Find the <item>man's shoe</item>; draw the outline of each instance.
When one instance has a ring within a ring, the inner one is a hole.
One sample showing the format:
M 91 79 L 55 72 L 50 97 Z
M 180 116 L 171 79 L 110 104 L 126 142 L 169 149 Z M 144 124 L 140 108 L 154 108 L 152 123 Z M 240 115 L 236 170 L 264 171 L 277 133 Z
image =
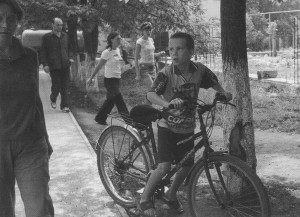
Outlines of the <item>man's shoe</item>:
M 51 107 L 54 109 L 56 109 L 56 102 L 51 102 Z
M 65 108 L 62 108 L 62 112 L 67 113 L 71 110 L 67 107 L 63 107 Z

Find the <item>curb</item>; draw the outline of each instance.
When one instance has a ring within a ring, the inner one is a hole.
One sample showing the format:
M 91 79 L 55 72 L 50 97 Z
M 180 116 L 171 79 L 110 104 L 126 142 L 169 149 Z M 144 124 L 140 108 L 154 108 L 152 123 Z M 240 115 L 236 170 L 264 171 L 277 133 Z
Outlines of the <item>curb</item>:
M 70 110 L 69 114 L 72 120 L 80 134 L 80 135 L 84 141 L 87 148 L 91 154 L 95 156 L 96 154 L 90 143 L 88 139 L 84 133 L 82 129 L 78 123 L 72 112 Z M 115 213 L 118 215 L 115 217 L 128 217 L 127 213 L 124 208 L 118 205 L 114 202 L 114 207 L 118 213 Z
M 95 152 L 93 148 L 92 150 L 92 146 L 87 138 L 84 133 L 82 129 L 75 118 L 72 112 L 70 110 L 69 114 L 72 120 L 80 134 L 80 135 L 83 139 L 90 153 L 92 153 L 92 155 L 95 155 Z

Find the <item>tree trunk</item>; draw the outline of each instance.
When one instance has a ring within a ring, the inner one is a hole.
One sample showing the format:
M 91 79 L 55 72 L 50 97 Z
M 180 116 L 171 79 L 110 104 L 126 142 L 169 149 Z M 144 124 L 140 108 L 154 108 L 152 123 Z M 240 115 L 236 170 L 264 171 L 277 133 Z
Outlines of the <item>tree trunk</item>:
M 86 53 L 85 55 L 86 55 L 84 67 L 85 74 L 86 78 L 89 78 L 91 75 L 96 65 L 96 63 L 95 59 L 92 59 L 90 55 Z M 94 78 L 94 82 L 93 86 L 86 86 L 86 90 L 89 92 L 99 92 L 98 77 L 99 71 L 98 73 Z M 85 80 L 87 79 L 82 79 Z
M 253 119 L 253 113 L 250 88 L 247 58 L 246 35 L 246 0 L 221 0 L 221 35 L 222 57 L 223 64 L 224 84 L 225 89 L 233 94 L 233 98 L 232 102 L 236 105 L 236 108 L 229 106 L 223 106 L 223 123 L 225 147 L 229 152 L 229 153 L 238 157 L 247 163 L 251 168 L 256 169 L 256 162 L 254 136 Z
M 77 16 L 73 14 L 69 14 L 67 23 L 68 25 L 68 29 L 69 43 L 71 48 L 72 58 L 74 61 L 71 65 L 71 74 L 70 76 L 72 80 L 76 80 L 79 72 L 78 50 L 77 29 Z
M 81 74 L 81 80 L 85 80 L 90 77 L 95 67 L 97 50 L 98 46 L 98 27 L 97 23 L 86 20 L 86 21 L 83 22 L 83 33 L 85 48 L 86 55 L 85 62 L 85 66 L 84 70 L 85 74 Z M 98 76 L 96 74 L 94 85 L 91 87 L 87 87 L 85 88 L 89 91 L 95 92 L 99 92 L 98 80 Z

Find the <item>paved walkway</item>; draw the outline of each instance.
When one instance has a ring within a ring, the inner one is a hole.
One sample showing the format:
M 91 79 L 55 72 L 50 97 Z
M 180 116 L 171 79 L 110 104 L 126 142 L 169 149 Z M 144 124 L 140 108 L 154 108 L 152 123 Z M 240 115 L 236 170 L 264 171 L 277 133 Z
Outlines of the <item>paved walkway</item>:
M 71 113 L 62 113 L 59 108 L 54 110 L 50 106 L 50 76 L 40 71 L 40 92 L 44 107 L 46 122 L 51 144 L 54 150 L 50 160 L 50 193 L 53 199 L 56 217 L 105 217 L 123 216 L 120 212 L 118 208 L 114 206 L 113 202 L 106 192 L 99 177 L 97 167 L 95 153 Z M 16 214 L 17 217 L 25 217 L 24 209 L 17 189 Z

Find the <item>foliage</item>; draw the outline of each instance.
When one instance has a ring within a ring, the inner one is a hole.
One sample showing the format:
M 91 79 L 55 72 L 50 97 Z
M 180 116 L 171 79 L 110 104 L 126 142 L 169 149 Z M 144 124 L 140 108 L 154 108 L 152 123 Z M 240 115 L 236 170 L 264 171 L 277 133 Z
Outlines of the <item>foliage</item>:
M 260 26 L 265 26 L 263 21 L 265 20 L 259 18 L 262 18 L 260 17 L 252 17 L 248 15 L 246 15 L 246 26 L 247 44 L 247 48 L 249 48 L 252 50 L 257 51 L 262 50 L 263 46 L 263 41 L 266 35 L 265 30 L 266 29 L 262 27 L 261 30 L 255 29 L 255 24 L 253 23 L 257 22 L 255 23 L 261 22 L 262 25 Z M 260 19 L 257 19 L 258 18 Z M 265 21 L 266 23 L 266 20 Z
M 261 32 L 264 36 L 265 41 L 269 36 L 267 31 L 268 27 L 268 22 L 275 22 L 277 25 L 276 35 L 282 38 L 284 43 L 291 45 L 291 40 L 288 40 L 288 35 L 292 39 L 293 31 L 293 17 L 296 15 L 293 13 L 276 13 L 269 15 L 270 14 L 257 15 L 251 16 L 252 21 L 253 25 L 253 31 Z M 281 11 L 300 10 L 300 1 L 296 0 L 247 0 L 247 10 L 248 14 L 256 14 L 270 12 Z M 250 47 L 254 44 L 249 44 L 248 46 L 255 50 L 255 47 Z M 250 37 L 254 37 L 256 35 L 250 35 Z M 255 38 L 251 38 L 250 41 L 254 39 Z M 260 37 L 258 41 L 261 41 Z
M 271 35 L 276 34 L 277 28 L 277 23 L 275 22 L 270 22 L 267 30 L 267 33 Z
M 131 0 L 126 3 L 115 0 L 102 0 L 95 3 L 95 7 L 99 12 L 100 16 L 103 20 L 114 28 L 117 29 L 123 33 L 128 34 L 135 32 L 136 34 L 139 30 L 139 27 L 142 22 L 149 21 L 155 23 L 154 30 L 160 32 L 168 30 L 173 30 L 178 29 L 189 28 L 189 11 L 190 7 L 188 5 L 184 5 L 181 1 L 159 0 L 160 1 L 155 0 L 149 1 L 146 4 L 137 0 Z M 118 14 L 118 16 L 114 15 Z
M 192 24 L 189 17 L 193 14 L 197 17 L 202 14 L 200 3 L 196 0 L 186 2 L 182 0 L 151 0 L 146 3 L 139 0 L 130 0 L 125 3 L 125 1 L 113 0 L 103 0 L 93 1 L 94 5 L 88 4 L 84 4 L 82 5 L 71 0 L 63 1 L 56 0 L 51 2 L 44 0 L 23 0 L 25 1 L 20 1 L 27 15 L 24 24 L 25 28 L 49 28 L 49 19 L 55 16 L 59 16 L 66 19 L 68 14 L 72 13 L 77 15 L 81 18 L 85 17 L 88 20 L 97 18 L 97 22 L 101 25 L 110 25 L 113 29 L 117 29 L 123 34 L 128 34 L 137 33 L 142 22 L 148 21 L 155 23 L 154 30 L 160 32 L 168 30 L 172 30 L 174 31 L 180 29 L 193 32 Z M 198 21 L 198 17 L 194 20 Z
M 201 1 L 195 0 L 186 1 L 184 0 L 150 0 L 146 1 L 136 0 L 95 0 L 90 3 L 86 1 L 66 0 L 62 1 L 56 0 L 51 1 L 43 0 L 26 0 L 20 2 L 25 10 L 26 16 L 19 30 L 21 32 L 25 29 L 31 28 L 40 29 L 51 29 L 50 19 L 56 16 L 61 17 L 64 21 L 68 20 L 70 16 L 76 16 L 80 21 L 78 27 L 85 30 L 91 28 L 96 24 L 104 29 L 117 30 L 121 33 L 123 37 L 131 37 L 135 38 L 140 32 L 140 24 L 146 21 L 151 21 L 154 25 L 154 35 L 161 32 L 168 31 L 174 32 L 180 30 L 188 32 L 194 35 L 199 50 L 207 51 L 209 48 L 208 44 L 211 43 L 208 28 L 209 24 L 204 22 L 201 16 L 204 12 L 201 8 Z

